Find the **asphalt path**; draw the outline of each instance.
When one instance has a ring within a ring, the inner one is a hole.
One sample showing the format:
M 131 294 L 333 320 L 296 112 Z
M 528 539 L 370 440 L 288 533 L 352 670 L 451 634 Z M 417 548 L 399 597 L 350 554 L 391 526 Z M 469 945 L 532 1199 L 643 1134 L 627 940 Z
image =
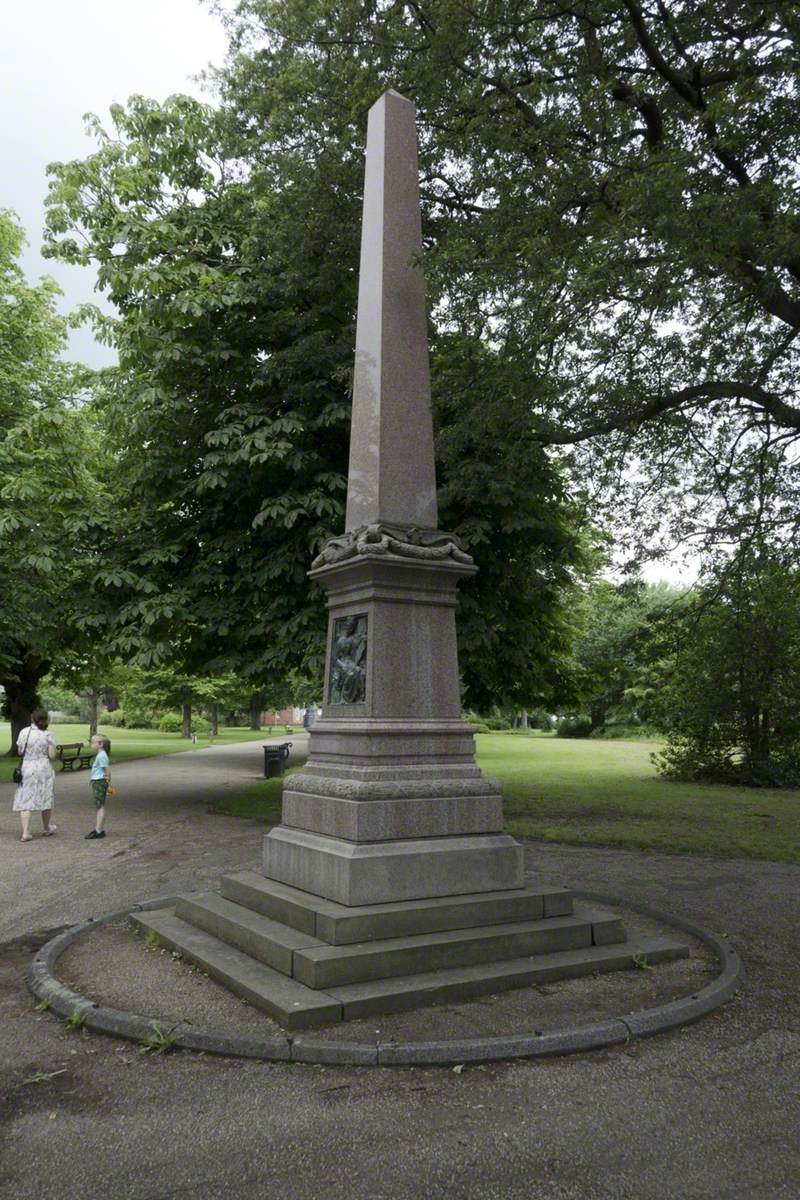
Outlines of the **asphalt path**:
M 467 1068 L 343 1068 L 225 1060 L 184 1052 L 153 1059 L 129 1044 L 68 1030 L 50 1014 L 36 1012 L 23 986 L 24 971 L 40 932 L 160 894 L 204 886 L 227 868 L 257 863 L 263 827 L 206 811 L 221 788 L 237 788 L 260 773 L 260 745 L 252 743 L 120 765 L 114 772 L 120 796 L 109 812 L 109 837 L 99 844 L 82 840 L 92 821 L 86 773 L 58 780 L 57 837 L 20 844 L 8 786 L 0 790 L 0 1010 L 0 1198 L 6 1200 L 170 1200 L 190 1196 L 205 1200 L 419 1200 L 440 1197 L 468 1200 L 765 1200 L 800 1196 L 800 868 L 781 864 L 529 843 L 527 867 L 544 882 L 562 882 L 658 905 L 731 937 L 746 962 L 747 983 L 737 998 L 698 1024 L 630 1045 L 573 1057 Z
M 39 814 L 32 814 L 33 842 L 21 843 L 18 814 L 12 812 L 13 784 L 0 784 L 0 943 L 35 930 L 73 924 L 169 891 L 199 888 L 230 868 L 258 863 L 263 828 L 252 822 L 213 814 L 209 808 L 222 793 L 240 790 L 264 775 L 261 741 L 230 744 L 112 765 L 113 782 L 118 793 L 107 802 L 106 839 L 86 842 L 85 836 L 95 824 L 88 770 L 55 773 L 56 799 L 52 821 L 59 829 L 53 837 L 42 838 Z M 292 742 L 292 756 L 305 755 L 308 736 L 304 733 L 271 740 Z

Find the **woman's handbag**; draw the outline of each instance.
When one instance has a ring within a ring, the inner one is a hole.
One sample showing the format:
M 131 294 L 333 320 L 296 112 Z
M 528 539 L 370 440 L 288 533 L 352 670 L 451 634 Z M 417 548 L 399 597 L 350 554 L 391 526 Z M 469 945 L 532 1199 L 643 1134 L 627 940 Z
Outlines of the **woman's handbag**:
M 25 745 L 19 765 L 14 768 L 12 777 L 15 784 L 21 784 L 23 780 L 22 763 L 23 763 L 30 735 L 30 731 L 29 729 Z

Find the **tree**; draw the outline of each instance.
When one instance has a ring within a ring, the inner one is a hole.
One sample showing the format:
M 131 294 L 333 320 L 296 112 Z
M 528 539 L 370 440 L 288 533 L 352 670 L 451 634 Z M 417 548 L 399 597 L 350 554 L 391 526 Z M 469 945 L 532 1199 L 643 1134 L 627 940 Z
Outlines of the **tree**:
M 56 684 L 64 686 L 84 699 L 87 712 L 90 738 L 97 733 L 100 701 L 104 693 L 108 691 L 114 671 L 114 664 L 108 655 L 100 648 L 83 648 L 83 651 L 69 650 L 60 654 L 55 668 L 50 674 Z
M 0 212 L 0 576 L 3 582 L 3 602 L 0 608 L 0 682 L 4 689 L 4 710 L 11 722 L 11 753 L 15 753 L 16 737 L 38 703 L 38 685 L 54 659 L 68 647 L 91 642 L 95 632 L 83 620 L 84 601 L 92 589 L 97 550 L 92 533 L 102 518 L 105 493 L 97 475 L 98 446 L 93 423 L 77 403 L 87 375 L 60 359 L 65 343 L 65 324 L 55 311 L 56 285 L 47 279 L 35 286 L 26 282 L 17 261 L 22 247 L 22 232 L 8 213 Z
M 112 110 L 114 136 L 93 125 L 100 147 L 86 161 L 55 166 L 49 220 L 51 251 L 74 263 L 97 261 L 100 279 L 121 316 L 100 323 L 120 353 L 120 370 L 104 375 L 96 404 L 116 460 L 114 479 L 127 504 L 106 563 L 103 617 L 115 621 L 111 650 L 144 666 L 170 661 L 180 639 L 180 669 L 190 674 L 233 672 L 257 690 L 297 669 L 320 674 L 326 621 L 322 595 L 305 577 L 310 561 L 329 535 L 341 531 L 344 508 L 363 159 L 350 131 L 305 165 L 279 148 L 263 163 L 243 112 L 211 109 L 183 96 L 160 105 L 138 98 Z M 525 394 L 500 387 L 485 345 L 455 325 L 438 335 L 434 365 L 443 517 L 475 555 L 482 574 L 464 591 L 462 641 L 467 698 L 477 703 L 512 691 L 528 697 L 553 690 L 547 649 L 563 641 L 563 599 L 581 562 L 582 543 L 555 464 L 531 441 Z
M 588 713 L 587 735 L 609 724 L 647 725 L 658 721 L 658 695 L 662 682 L 662 642 L 683 609 L 685 601 L 681 592 L 665 583 L 649 584 L 637 579 L 618 584 L 600 578 L 586 590 L 574 612 L 575 632 L 573 647 L 575 689 L 581 700 L 580 711 Z
M 787 545 L 797 536 L 797 488 L 791 465 L 800 432 L 797 335 L 800 328 L 800 217 L 796 179 L 800 126 L 796 69 L 800 35 L 795 4 L 661 0 L 507 0 L 470 5 L 441 0 L 386 5 L 324 0 L 241 0 L 229 20 L 232 54 L 220 81 L 222 103 L 238 118 L 252 155 L 285 187 L 290 210 L 312 168 L 342 182 L 363 137 L 363 111 L 384 88 L 393 86 L 416 101 L 422 123 L 427 277 L 441 320 L 459 323 L 490 347 L 499 390 L 510 372 L 527 396 L 532 426 L 542 444 L 570 448 L 576 481 L 600 503 L 630 551 L 740 540 L 758 526 Z
M 674 670 L 661 702 L 668 734 L 668 746 L 657 761 L 662 772 L 670 777 L 777 786 L 800 785 L 800 571 L 795 561 L 762 545 L 755 550 L 748 546 L 716 570 L 715 577 L 698 592 L 678 626 L 673 639 Z

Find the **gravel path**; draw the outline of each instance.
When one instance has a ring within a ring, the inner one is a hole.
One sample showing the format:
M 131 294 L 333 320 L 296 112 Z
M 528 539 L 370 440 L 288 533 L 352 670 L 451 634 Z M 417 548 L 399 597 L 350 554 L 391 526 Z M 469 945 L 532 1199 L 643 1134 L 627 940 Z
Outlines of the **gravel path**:
M 0 1199 L 11 1200 L 171 1200 L 195 1195 L 203 1200 L 429 1200 L 773 1200 L 800 1195 L 800 964 L 800 868 L 788 865 L 530 843 L 527 865 L 540 878 L 659 905 L 731 937 L 746 961 L 747 985 L 736 999 L 696 1025 L 625 1047 L 572 1057 L 469 1068 L 339 1068 L 224 1060 L 184 1052 L 153 1060 L 129 1044 L 68 1030 L 50 1014 L 35 1012 L 22 982 L 35 937 L 0 951 Z M 262 830 L 254 823 L 210 816 L 205 810 L 219 787 L 237 787 L 260 772 L 260 749 L 251 744 L 122 765 L 116 774 L 121 793 L 104 844 L 86 843 L 87 774 L 65 779 L 58 793 L 59 836 L 22 846 L 0 786 L 0 940 L 5 940 L 123 907 L 141 898 L 212 882 L 222 870 L 257 861 Z

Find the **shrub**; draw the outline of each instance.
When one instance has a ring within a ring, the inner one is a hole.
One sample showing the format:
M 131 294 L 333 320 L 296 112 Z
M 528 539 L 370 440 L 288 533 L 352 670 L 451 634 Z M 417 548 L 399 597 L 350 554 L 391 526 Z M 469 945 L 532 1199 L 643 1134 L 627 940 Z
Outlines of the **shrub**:
M 717 783 L 748 787 L 793 788 L 800 786 L 800 747 L 795 747 L 785 753 L 773 756 L 769 761 L 756 766 L 748 763 L 732 753 L 723 739 L 715 739 L 713 732 L 704 738 L 672 736 L 661 753 L 650 756 L 660 774 L 666 778 L 684 782 L 698 782 Z
M 126 713 L 121 708 L 110 712 L 106 712 L 102 714 L 102 723 L 114 727 L 126 727 Z
M 554 727 L 554 722 L 552 717 L 544 708 L 538 708 L 528 712 L 528 725 L 529 729 L 535 729 L 547 732 L 551 731 Z
M 626 724 L 609 724 L 594 730 L 589 736 L 594 739 L 611 740 L 658 740 L 660 736 L 659 732 L 651 727 L 642 725 Z
M 566 718 L 558 724 L 556 731 L 556 736 L 566 738 L 588 738 L 592 733 L 592 725 L 589 718 Z
M 173 711 L 163 714 L 158 723 L 159 731 L 167 733 L 181 733 L 183 725 L 181 713 Z M 192 713 L 190 727 L 192 734 L 207 734 L 211 728 L 211 722 L 199 715 Z
M 131 708 L 125 708 L 125 727 L 129 728 L 142 729 L 154 728 L 156 722 L 156 714 L 150 710 Z
M 490 731 L 488 725 L 482 722 L 473 720 L 468 723 L 474 734 L 483 733 L 489 733 Z
M 504 731 L 512 729 L 512 723 L 508 719 L 500 717 L 488 717 L 483 719 L 483 725 L 484 723 L 489 731 Z
M 158 723 L 158 728 L 161 732 L 170 733 L 179 733 L 182 729 L 182 717 L 180 713 L 176 712 L 166 712 L 160 719 Z

